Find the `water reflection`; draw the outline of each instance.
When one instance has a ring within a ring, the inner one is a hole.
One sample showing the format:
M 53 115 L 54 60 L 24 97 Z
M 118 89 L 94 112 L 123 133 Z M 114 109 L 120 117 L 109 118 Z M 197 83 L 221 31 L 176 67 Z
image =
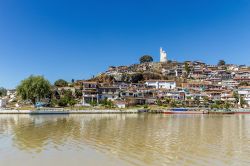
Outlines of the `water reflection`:
M 31 153 L 34 155 L 41 155 L 53 149 L 53 154 L 64 152 L 70 150 L 70 158 L 77 153 L 85 151 L 86 146 L 96 150 L 100 153 L 110 157 L 120 159 L 125 163 L 131 165 L 250 165 L 250 115 L 230 115 L 222 116 L 218 115 L 214 116 L 208 115 L 152 115 L 148 114 L 132 115 L 120 115 L 112 114 L 110 115 L 53 115 L 53 116 L 5 115 L 0 115 L 0 142 L 8 138 L 12 138 L 6 146 L 10 149 L 16 148 L 13 155 L 21 153 Z M 84 155 L 80 159 L 85 160 Z M 98 163 L 104 165 L 105 163 Z

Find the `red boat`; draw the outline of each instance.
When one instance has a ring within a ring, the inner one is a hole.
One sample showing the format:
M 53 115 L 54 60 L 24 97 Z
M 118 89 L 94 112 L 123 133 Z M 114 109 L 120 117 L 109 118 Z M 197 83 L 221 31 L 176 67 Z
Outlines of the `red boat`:
M 250 111 L 241 111 L 237 112 L 237 111 L 233 113 L 238 114 L 250 114 Z

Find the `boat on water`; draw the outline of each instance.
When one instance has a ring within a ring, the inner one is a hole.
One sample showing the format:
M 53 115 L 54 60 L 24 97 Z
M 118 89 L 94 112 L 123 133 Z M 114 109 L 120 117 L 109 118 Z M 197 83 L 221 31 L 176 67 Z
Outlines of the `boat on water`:
M 226 112 L 228 111 L 208 111 L 208 114 L 235 114 L 235 112 L 230 111 Z
M 183 112 L 184 111 L 188 111 L 190 109 L 186 108 L 172 108 L 171 111 L 179 111 Z
M 238 112 L 233 112 L 236 114 L 250 114 L 250 111 L 236 111 Z
M 31 111 L 30 114 L 32 115 L 47 114 L 69 114 L 69 111 L 65 110 L 33 110 L 35 111 Z
M 236 114 L 250 114 L 250 109 L 235 109 L 233 110 L 232 111 Z
M 230 109 L 211 109 L 213 110 L 209 110 L 208 113 L 209 114 L 234 114 L 235 112 Z
M 163 111 L 164 114 L 207 114 L 207 111 L 203 110 L 195 110 L 187 108 L 171 108 L 173 109 Z
M 167 114 L 207 114 L 207 111 L 165 111 L 162 113 Z
M 138 111 L 136 112 L 141 113 L 146 113 L 150 111 L 147 109 L 138 109 Z

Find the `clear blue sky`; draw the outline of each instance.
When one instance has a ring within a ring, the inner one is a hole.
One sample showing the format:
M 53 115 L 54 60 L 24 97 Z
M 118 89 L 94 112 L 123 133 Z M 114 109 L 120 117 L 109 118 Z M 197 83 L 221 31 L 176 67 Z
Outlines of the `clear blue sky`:
M 181 61 L 188 60 L 200 60 L 214 65 L 220 59 L 224 59 L 227 63 L 250 64 L 250 0 L 122 0 L 70 0 L 66 1 L 62 0 L 2 0 L 0 3 L 0 85 L 9 88 L 13 88 L 23 79 L 32 74 L 38 75 L 43 75 L 53 83 L 57 79 L 62 78 L 70 81 L 72 78 L 77 79 L 85 79 L 105 70 L 111 65 L 124 65 L 138 63 L 138 59 L 141 55 L 148 54 L 152 55 L 157 62 L 159 59 L 159 46 L 163 47 L 168 53 L 169 59 Z

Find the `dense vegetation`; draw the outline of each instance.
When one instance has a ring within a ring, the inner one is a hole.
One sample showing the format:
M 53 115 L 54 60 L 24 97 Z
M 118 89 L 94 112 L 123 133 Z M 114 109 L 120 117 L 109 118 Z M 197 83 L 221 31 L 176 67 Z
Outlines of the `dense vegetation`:
M 57 79 L 59 80 L 55 81 L 54 85 L 58 87 L 63 87 L 68 86 L 68 82 L 62 79 Z M 72 79 L 72 81 L 73 81 L 73 80 Z
M 227 63 L 223 60 L 220 60 L 219 59 L 218 66 L 223 66 Z
M 51 86 L 48 80 L 47 80 L 42 76 L 34 76 L 32 75 L 26 79 L 22 80 L 20 84 L 17 88 L 17 93 L 22 99 L 23 100 L 30 100 L 34 106 L 36 102 L 46 98 L 50 95 L 51 91 Z
M 0 88 L 0 97 L 8 95 L 7 94 L 7 90 L 5 88 L 1 87 Z
M 153 60 L 152 56 L 148 55 L 145 55 L 143 56 L 139 59 L 140 63 L 153 62 Z

